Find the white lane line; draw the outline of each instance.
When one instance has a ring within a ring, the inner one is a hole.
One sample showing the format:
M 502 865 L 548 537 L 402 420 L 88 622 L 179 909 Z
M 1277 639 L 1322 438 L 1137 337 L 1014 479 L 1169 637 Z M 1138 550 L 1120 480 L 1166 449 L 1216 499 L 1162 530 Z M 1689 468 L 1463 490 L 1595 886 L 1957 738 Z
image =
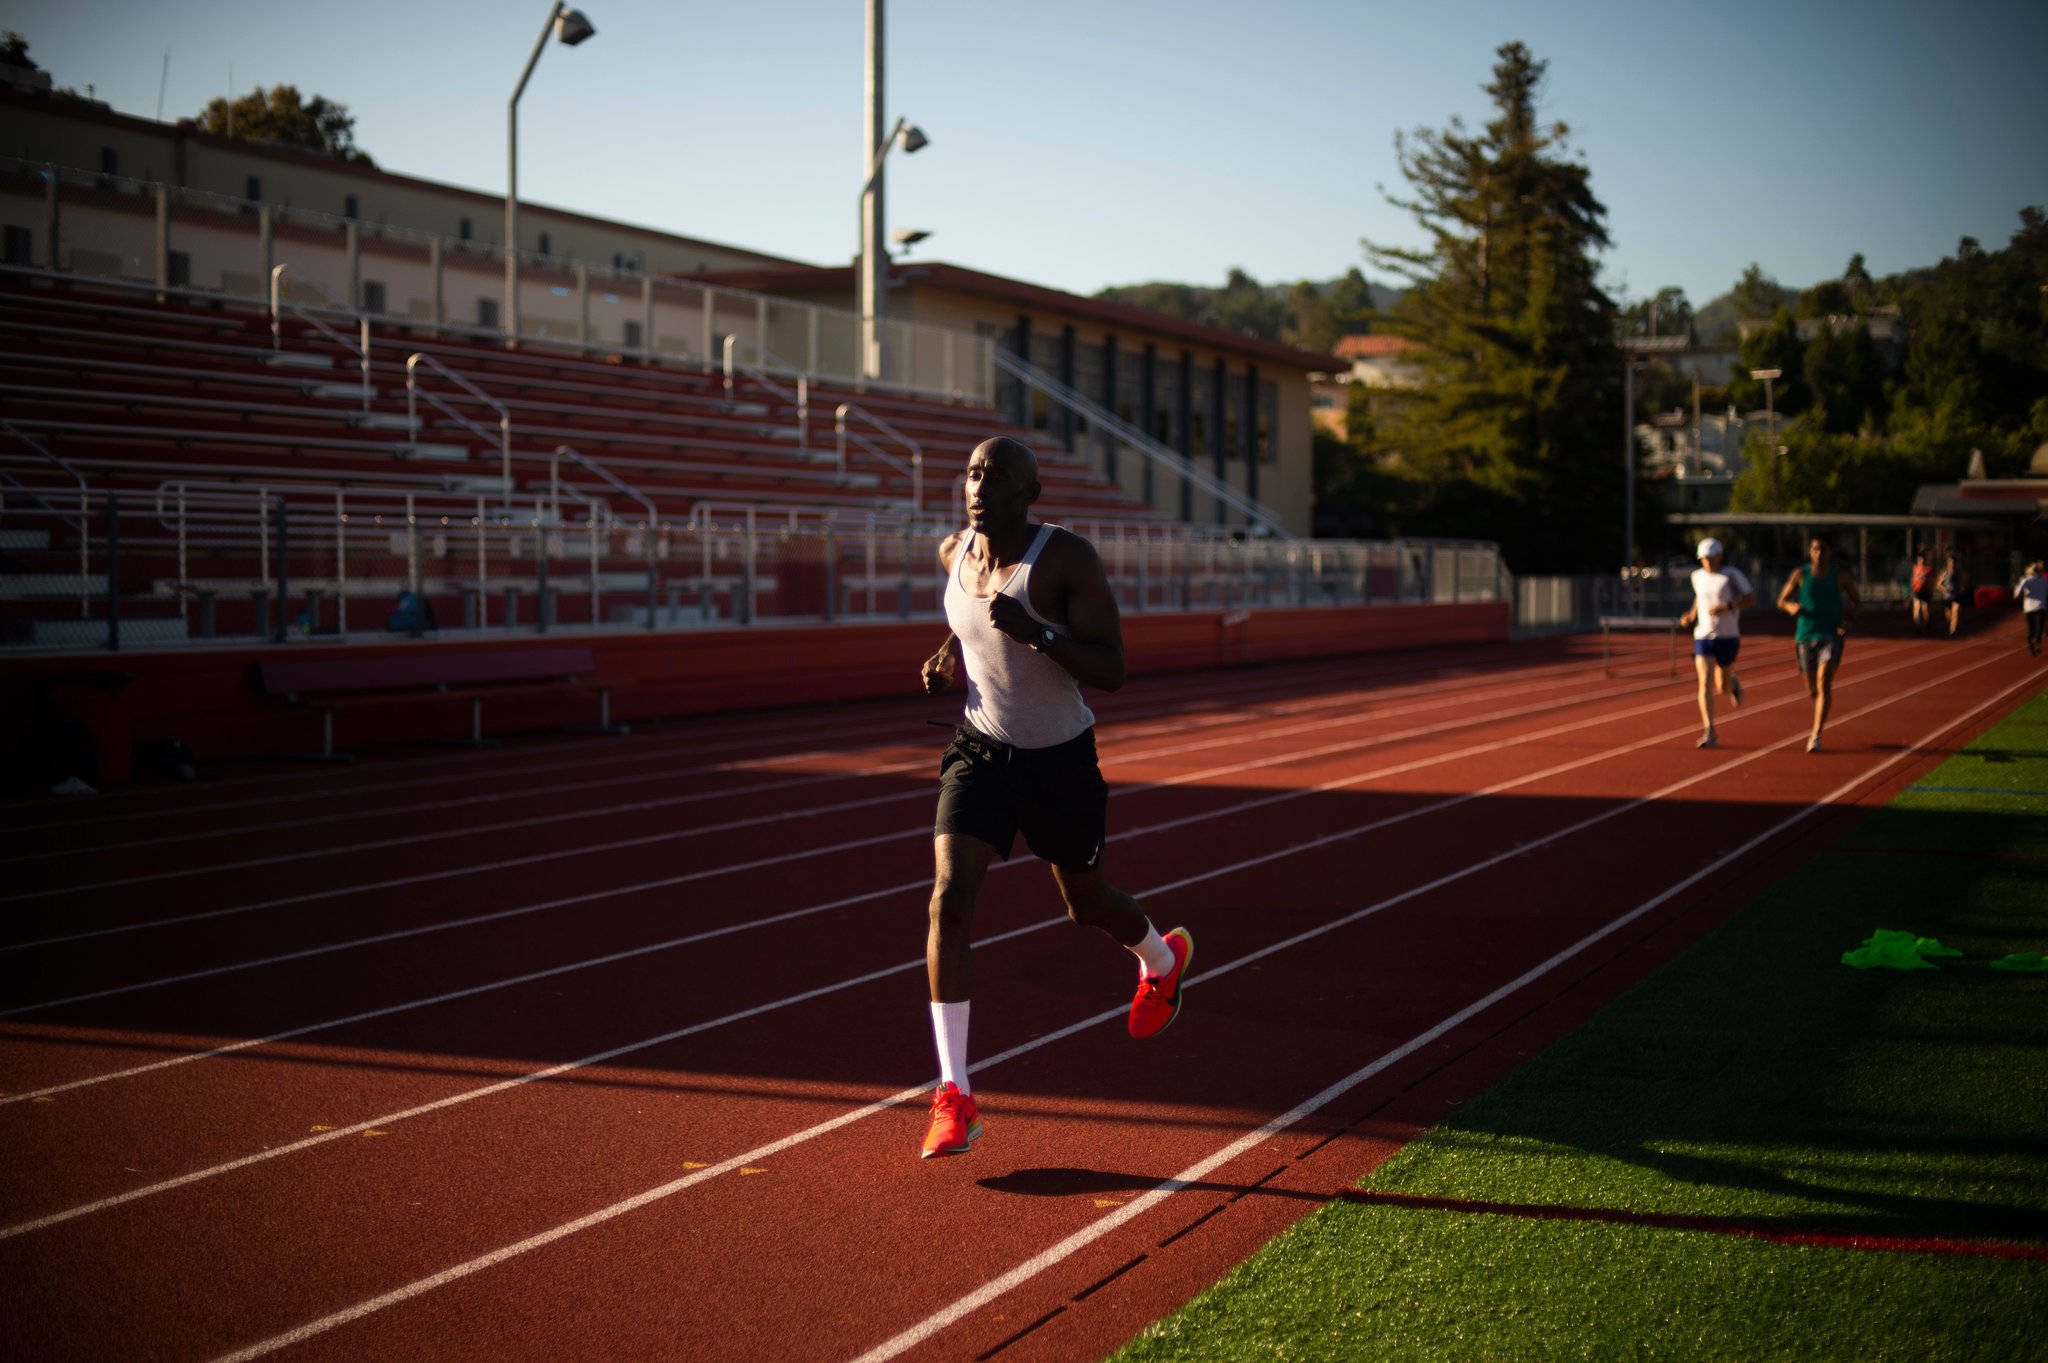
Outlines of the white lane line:
M 1 1229 L 0 1239 L 10 1238 L 368 1130 L 379 1128 L 565 1073 L 897 974 L 925 968 L 921 957 L 855 977 L 550 1067 L 320 1134 Z M 1733 770 L 1799 740 L 1797 735 L 1666 786 L 1648 797 L 1639 798 L 1457 870 L 1190 978 L 1190 984 L 1208 979 L 1357 922 L 1372 915 L 1599 824 L 1652 801 Z M 1482 792 L 1456 796 L 1428 809 L 1410 811 L 1148 889 L 1145 894 L 1164 893 L 1342 841 L 1443 808 L 1463 804 Z M 1593 754 L 1488 789 L 1493 793 L 1668 740 L 1668 732 L 1605 754 Z M 973 1070 L 998 1063 L 1128 1011 L 1119 1006 L 978 1063 Z M 1950 681 L 1974 669 L 1965 668 L 1841 718 L 1846 722 Z M 1068 921 L 1062 914 L 978 941 L 977 948 L 1015 939 Z M 899 1095 L 874 1109 L 908 1100 Z
M 492 761 L 508 754 L 480 753 L 434 757 L 435 776 L 335 787 L 328 772 L 233 778 L 219 784 L 236 789 L 317 782 L 315 790 L 270 792 L 250 798 L 202 804 L 179 802 L 157 809 L 113 813 L 102 807 L 108 801 L 163 796 L 161 791 L 134 789 L 105 792 L 87 809 L 56 819 L 14 825 L 12 831 L 45 831 L 179 815 L 330 798 L 341 799 L 430 786 L 657 759 L 676 751 L 709 752 L 758 746 L 759 739 L 727 737 L 750 728 L 775 736 L 813 731 L 844 737 L 849 731 L 843 717 L 796 721 L 780 716 L 737 724 L 717 723 L 720 741 L 706 742 L 702 730 L 714 727 L 711 721 L 691 722 L 692 733 L 635 736 L 631 744 L 599 756 L 584 755 L 570 760 L 449 772 L 445 768 Z M 1359 682 L 1359 669 L 1349 661 L 1335 664 L 1291 665 L 1282 676 L 1261 684 L 1230 681 L 1229 671 L 1211 670 L 1223 683 L 1179 682 L 1163 677 L 1147 689 L 1147 705 L 1184 697 L 1204 702 L 1236 695 L 1271 695 L 1276 682 L 1281 692 L 1319 685 L 1324 677 Z M 881 712 L 864 721 L 878 737 L 916 720 Z M 587 755 L 589 744 L 579 741 L 530 745 L 522 756 L 572 750 Z M 47 799 L 0 803 L 0 811 L 48 809 Z M 1530 670 L 1543 671 L 1573 667 L 1589 670 L 1599 665 L 1565 660 Z M 1380 674 L 1396 678 L 1430 674 L 1428 667 L 1410 668 Z M 913 698 L 876 704 L 911 709 L 917 704 Z M 392 770 L 403 770 L 405 764 L 393 762 Z
M 495 921 L 614 896 L 664 888 L 873 845 L 900 838 L 929 836 L 930 826 L 922 823 L 887 833 L 826 846 L 802 849 L 740 864 L 726 864 L 674 876 L 445 921 L 375 934 L 269 956 L 2 1009 L 0 1018 L 9 1017 L 179 983 Z M 1135 794 L 1399 741 L 1472 725 L 1466 720 L 1456 720 L 1390 735 L 1340 743 L 1178 775 L 1155 782 L 1124 784 L 1119 793 Z M 1496 750 L 1502 745 L 1487 742 L 1450 755 L 1437 755 L 1361 777 L 1349 777 L 1334 785 L 1292 789 L 1173 821 L 1168 827 L 1315 794 L 1368 779 Z M 663 833 L 578 849 L 576 854 L 586 854 L 784 820 L 823 811 L 803 810 L 739 821 L 727 826 Z M 1660 708 L 1667 702 L 1658 703 L 1616 716 L 1602 715 L 1534 735 L 1518 736 L 1519 743 Z M 919 789 L 849 803 L 846 807 L 931 798 L 929 790 Z M 1505 719 L 1567 707 L 1548 702 L 1518 710 L 1496 712 L 1493 719 Z M 1185 744 L 1151 753 L 1124 756 L 1120 763 L 1181 753 L 1203 745 Z M 459 869 L 404 878 L 408 883 L 466 873 Z M 185 916 L 180 921 L 222 916 L 240 909 L 226 909 Z M 346 891 L 336 890 L 295 897 L 297 902 L 329 897 Z M 1300 727 L 1321 732 L 1330 726 L 1326 720 Z M 522 860 L 549 860 L 564 854 L 551 852 Z M 100 929 L 90 935 L 107 936 L 123 929 Z M 1148 828 L 1131 831 L 1126 837 L 1155 830 Z
M 696 792 L 607 806 L 560 811 L 492 823 L 446 828 L 351 843 L 333 843 L 259 857 L 68 884 L 0 896 L 0 904 L 52 899 L 139 884 L 160 885 L 168 881 L 319 859 L 357 856 L 364 852 L 431 843 L 459 841 L 464 838 L 661 810 L 714 798 L 739 798 L 759 790 L 777 790 L 773 784 L 730 791 Z M 1262 736 L 1286 736 L 1332 723 L 1327 718 L 1257 736 L 1229 735 L 1177 746 L 1183 752 L 1259 741 Z M 931 758 L 922 756 L 857 772 L 864 777 L 927 769 Z M 1434 701 L 1405 709 L 1358 711 L 1359 721 L 1446 708 L 1460 701 Z M 793 779 L 787 784 L 799 785 L 846 778 L 857 773 L 834 773 Z M 1190 726 L 1184 722 L 1145 727 L 1143 733 L 1169 729 L 1184 733 Z M 1567 680 L 1519 688 L 1524 693 L 1570 685 Z M 522 797 L 553 795 L 565 787 L 517 792 Z M 84 855 L 79 849 L 66 849 L 46 855 L 68 859 Z M 780 817 L 799 818 L 830 809 L 788 811 Z M 693 830 L 655 835 L 644 842 L 691 835 Z M 148 841 L 181 844 L 190 840 L 182 835 Z M 93 856 L 117 848 L 104 846 L 88 849 Z M 596 850 L 612 850 L 633 842 L 606 844 Z M 1160 754 L 1149 753 L 1120 759 L 1129 762 Z M 260 832 L 260 825 L 231 832 Z M 450 807 L 434 804 L 418 808 Z
M 2013 684 L 1960 717 L 1951 720 L 1711 862 L 1481 998 L 1315 1094 L 1302 1103 L 1184 1169 L 1101 1218 L 939 1310 L 855 1359 L 852 1363 L 886 1363 L 1037 1276 L 1224 1165 L 1310 1115 L 1377 1074 L 1525 988 L 1606 937 L 1623 928 L 1719 870 L 1783 834 L 1796 823 L 1863 788 L 1885 770 L 1915 754 L 1964 721 L 2034 683 L 2028 680 Z M 1277 948 L 1237 959 L 1201 980 L 1240 967 Z M 1799 741 L 1796 736 L 1771 746 L 1784 749 Z
M 521 866 L 643 846 L 697 835 L 701 830 L 688 828 L 598 843 L 584 843 L 567 848 L 376 881 L 337 886 L 314 892 L 9 943 L 0 943 L 0 954 L 223 917 L 248 912 L 502 870 Z M 1584 694 L 1565 701 L 1548 701 L 1525 707 L 1490 712 L 1483 720 L 1466 717 L 1326 747 L 1258 763 L 1242 763 L 1153 783 L 1122 783 L 1121 790 L 1131 792 L 1333 753 L 1347 748 L 1382 745 L 1589 703 Z M 1362 712 L 1344 719 L 1325 718 L 1284 729 L 1269 729 L 1256 736 L 1233 735 L 1198 743 L 1185 743 L 1147 752 L 1114 754 L 1108 765 L 1111 771 L 1160 756 L 1172 756 L 1209 747 L 1239 745 L 1305 732 L 1326 732 L 1341 723 L 1375 721 L 1390 712 Z M 43 891 L 14 898 L 47 898 L 126 882 L 101 882 L 90 885 Z M 1596 699 L 1605 700 L 1662 688 L 1660 683 L 1612 688 Z M 819 811 L 810 808 L 786 811 L 777 817 L 795 820 Z M 901 798 L 930 797 L 929 788 L 901 793 Z M 163 876 L 142 876 L 136 880 L 157 884 Z M 930 757 L 906 767 L 929 767 Z M 1423 706 L 1414 709 L 1424 713 L 1439 706 Z
M 1840 799 L 2004 697 L 2033 683 L 2030 679 L 2012 685 L 1813 802 L 1461 1010 L 1147 1192 L 866 1353 L 855 1363 L 880 1363 L 907 1350 L 1098 1239 L 1272 1135 L 1301 1120 L 1378 1073 L 1531 984 L 1566 961 L 1816 812 Z M 222 1356 L 215 1363 L 245 1363 L 427 1293 L 565 1237 L 609 1221 L 736 1168 L 751 1164 L 884 1111 L 921 1098 L 929 1089 L 921 1086 L 903 1091 L 509 1245 Z M 1376 905 L 1191 978 L 1190 983 L 1212 979 L 1268 955 L 1366 917 L 1385 905 Z M 1126 1013 L 1117 1007 L 969 1066 L 972 1073 L 984 1070 Z M 1727 766 L 1739 765 L 1798 741 L 1795 735 Z M 1428 889 L 1455 881 L 1480 868 L 1474 866 L 1442 878 Z M 1696 776 L 1667 789 L 1694 784 Z
M 914 893 L 929 886 L 927 877 L 775 915 L 756 918 L 656 943 L 347 1016 L 42 1088 L 0 1097 L 3 1106 L 234 1053 L 320 1031 L 420 1008 L 754 929 L 771 926 L 892 895 Z M 1335 789 L 1500 749 L 1491 743 L 1337 779 L 1309 788 L 1290 790 L 1117 833 L 1110 840 L 1119 842 Z M 1625 748 L 1607 750 L 1500 784 L 1478 794 L 1496 793 L 1526 782 L 1546 778 L 1688 732 L 1674 729 Z M 1524 743 L 1638 716 L 1665 708 L 1662 702 L 1574 722 L 1523 736 Z M 1362 834 L 1476 798 L 1460 795 L 1353 828 L 1348 835 Z M 649 888 L 640 884 L 620 890 L 598 891 L 492 915 L 503 916 L 583 903 Z M 1028 853 L 990 867 L 991 873 L 1037 860 Z M 27 1011 L 83 1000 L 75 997 L 15 1011 Z M 1191 881 L 1184 881 L 1140 891 L 1150 895 Z M 277 958 L 265 958 L 229 970 L 264 965 Z M 378 939 L 361 939 L 331 948 L 336 950 Z M 1065 920 L 1045 919 L 1041 927 Z M 436 929 L 411 929 L 416 934 Z

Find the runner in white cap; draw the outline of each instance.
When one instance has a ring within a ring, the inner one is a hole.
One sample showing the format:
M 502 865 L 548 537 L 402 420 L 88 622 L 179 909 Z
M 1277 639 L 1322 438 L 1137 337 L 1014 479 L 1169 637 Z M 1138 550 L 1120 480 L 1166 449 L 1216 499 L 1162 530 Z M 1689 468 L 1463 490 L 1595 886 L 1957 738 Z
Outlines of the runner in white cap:
M 1710 537 L 1699 541 L 1696 554 L 1702 566 L 1690 575 L 1696 601 L 1680 620 L 1681 626 L 1693 626 L 1698 705 L 1704 728 L 1697 746 L 1708 749 L 1717 746 L 1713 698 L 1726 693 L 1737 708 L 1743 703 L 1743 690 L 1734 665 L 1740 649 L 1739 612 L 1754 602 L 1753 586 L 1739 569 L 1723 566 L 1724 548 L 1718 540 Z

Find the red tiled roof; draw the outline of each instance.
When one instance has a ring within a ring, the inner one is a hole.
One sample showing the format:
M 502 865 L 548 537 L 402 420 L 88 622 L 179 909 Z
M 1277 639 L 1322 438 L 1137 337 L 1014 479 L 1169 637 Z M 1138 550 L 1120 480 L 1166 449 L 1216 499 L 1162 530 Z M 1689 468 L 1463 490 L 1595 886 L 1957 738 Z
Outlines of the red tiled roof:
M 1420 348 L 1418 343 L 1408 338 L 1394 335 L 1371 334 L 1346 336 L 1339 339 L 1333 350 L 1338 357 L 1348 360 L 1362 358 L 1397 355 Z

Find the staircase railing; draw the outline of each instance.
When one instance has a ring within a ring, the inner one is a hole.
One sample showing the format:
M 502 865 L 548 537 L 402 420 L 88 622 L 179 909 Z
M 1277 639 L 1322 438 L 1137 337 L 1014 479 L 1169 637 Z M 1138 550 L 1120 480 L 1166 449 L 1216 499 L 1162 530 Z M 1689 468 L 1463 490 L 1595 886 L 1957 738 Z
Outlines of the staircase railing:
M 847 446 L 849 438 L 871 455 L 910 477 L 912 485 L 912 505 L 915 512 L 923 512 L 923 454 L 921 445 L 856 404 L 847 401 L 835 409 L 835 434 L 838 469 L 842 476 L 847 473 Z M 911 455 L 908 465 L 888 453 L 863 436 L 847 429 L 850 417 L 858 417 L 906 447 Z
M 475 398 L 497 412 L 499 429 L 496 437 L 499 447 L 505 501 L 509 503 L 513 488 L 510 464 L 510 421 L 508 408 L 425 352 L 415 352 L 406 361 L 407 385 L 407 413 L 411 440 L 417 443 L 420 437 L 420 423 L 417 411 L 417 399 L 421 396 L 446 416 L 487 441 L 493 438 L 489 432 L 430 392 L 421 389 L 417 379 L 417 366 L 423 362 Z
M 809 438 L 809 377 L 762 346 L 735 334 L 726 334 L 722 348 L 722 361 L 725 397 L 728 404 L 734 400 L 736 370 L 747 374 L 760 384 L 793 404 L 798 414 L 799 448 L 807 450 Z M 774 364 L 786 372 L 797 372 L 797 385 L 794 394 L 770 377 L 765 365 L 751 365 L 735 362 L 736 345 L 745 345 L 765 362 Z
M 0 419 L 0 428 L 31 449 L 45 462 L 63 471 L 76 483 L 79 501 L 79 510 L 76 519 L 71 518 L 41 496 L 39 491 L 0 470 L 0 478 L 11 488 L 17 490 L 72 527 L 78 539 L 80 595 L 79 605 L 81 618 L 89 618 L 90 510 L 89 489 L 86 479 L 76 468 L 7 421 Z
M 1083 420 L 1093 429 L 1102 431 L 1146 457 L 1156 467 L 1182 479 L 1226 507 L 1244 516 L 1252 528 L 1280 538 L 1293 538 L 1272 509 L 1223 482 L 1137 428 L 1052 377 L 999 348 L 993 353 L 997 368 Z
M 361 399 L 364 413 L 369 411 L 374 390 L 371 379 L 370 338 L 370 321 L 367 314 L 337 299 L 326 288 L 286 264 L 275 265 L 270 274 L 269 309 L 274 353 L 282 350 L 281 325 L 283 311 L 287 309 L 341 347 L 357 354 L 361 377 Z M 325 298 L 335 310 L 356 318 L 359 335 L 359 342 L 351 342 L 330 327 L 315 313 L 284 300 L 282 296 L 282 281 L 287 274 Z

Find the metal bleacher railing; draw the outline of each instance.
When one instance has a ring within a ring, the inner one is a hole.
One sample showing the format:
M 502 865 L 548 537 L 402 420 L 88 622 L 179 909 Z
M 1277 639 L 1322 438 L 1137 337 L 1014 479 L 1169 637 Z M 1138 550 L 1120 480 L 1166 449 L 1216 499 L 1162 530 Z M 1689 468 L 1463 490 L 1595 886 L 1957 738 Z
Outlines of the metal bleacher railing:
M 562 478 L 545 490 L 511 496 L 436 487 L 431 474 L 369 486 L 333 486 L 281 469 L 237 468 L 238 482 L 186 473 L 161 478 L 150 490 L 89 488 L 75 508 L 53 476 L 8 480 L 5 519 L 15 558 L 34 550 L 104 570 L 54 573 L 7 601 L 8 643 L 17 648 L 121 647 L 380 636 L 401 591 L 425 600 L 440 629 L 476 632 L 723 627 L 850 620 L 936 618 L 942 581 L 934 546 L 957 523 L 900 509 L 699 502 L 686 521 L 617 514 L 601 487 Z M 1344 542 L 1256 540 L 1190 526 L 1135 519 L 1065 522 L 1095 543 L 1125 611 L 1140 612 L 1510 600 L 1514 587 L 1492 544 L 1439 541 Z M 601 467 L 564 447 L 558 457 L 607 479 Z

